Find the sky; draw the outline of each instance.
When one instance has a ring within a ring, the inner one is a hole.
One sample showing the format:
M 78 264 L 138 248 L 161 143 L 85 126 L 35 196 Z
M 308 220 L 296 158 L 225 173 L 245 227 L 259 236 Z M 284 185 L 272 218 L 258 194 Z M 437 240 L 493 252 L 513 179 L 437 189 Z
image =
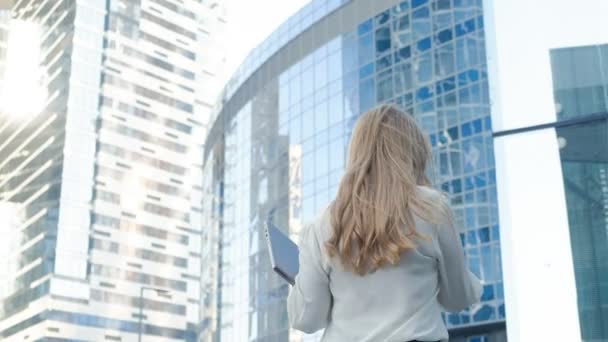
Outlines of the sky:
M 228 30 L 229 44 L 227 44 L 227 61 L 226 70 L 229 79 L 248 53 L 274 31 L 279 25 L 290 17 L 294 13 L 310 1 L 308 0 L 228 0 L 227 9 Z

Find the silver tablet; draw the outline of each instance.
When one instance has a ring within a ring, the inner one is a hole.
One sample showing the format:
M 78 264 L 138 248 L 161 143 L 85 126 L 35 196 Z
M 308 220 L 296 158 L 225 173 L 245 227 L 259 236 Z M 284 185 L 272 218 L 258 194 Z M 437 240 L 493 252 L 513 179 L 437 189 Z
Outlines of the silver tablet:
M 267 221 L 265 225 L 265 232 L 268 245 L 268 249 L 270 257 L 271 266 L 276 273 L 293 286 L 295 283 L 295 278 L 299 269 L 299 251 L 297 245 L 287 236 L 274 226 L 271 222 Z

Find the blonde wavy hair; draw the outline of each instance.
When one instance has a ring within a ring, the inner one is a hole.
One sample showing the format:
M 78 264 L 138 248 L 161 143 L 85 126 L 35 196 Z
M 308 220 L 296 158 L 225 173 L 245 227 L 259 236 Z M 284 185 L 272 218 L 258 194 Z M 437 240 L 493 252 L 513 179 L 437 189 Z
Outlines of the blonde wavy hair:
M 381 105 L 362 115 L 356 123 L 350 142 L 345 173 L 341 181 L 336 198 L 329 207 L 332 230 L 332 237 L 326 242 L 325 247 L 330 257 L 337 256 L 344 267 L 360 275 L 373 272 L 384 265 L 398 263 L 403 253 L 408 250 L 416 248 L 416 239 L 429 239 L 416 230 L 414 215 L 430 222 L 442 221 L 449 216 L 449 210 L 443 197 L 423 195 L 419 186 L 432 187 L 425 172 L 431 157 L 431 147 L 425 135 L 421 130 L 413 117 L 391 105 Z

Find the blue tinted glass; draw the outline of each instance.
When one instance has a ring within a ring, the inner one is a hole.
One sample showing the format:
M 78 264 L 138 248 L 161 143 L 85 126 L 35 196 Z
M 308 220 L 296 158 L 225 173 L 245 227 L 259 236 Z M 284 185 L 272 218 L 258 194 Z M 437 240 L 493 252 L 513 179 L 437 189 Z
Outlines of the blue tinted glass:
M 343 119 L 343 103 L 342 98 L 339 94 L 330 97 L 328 101 L 329 101 L 329 106 L 328 110 L 329 114 L 330 126 L 340 123 Z M 332 128 L 329 132 L 335 132 L 337 129 Z
M 468 33 L 468 32 L 464 23 L 460 23 L 456 25 L 455 26 L 455 31 L 456 37 L 460 37 Z
M 374 53 L 374 47 L 372 35 L 368 34 L 359 38 L 359 46 L 358 59 L 360 64 L 367 63 L 372 60 Z
M 454 127 L 452 127 L 447 130 L 448 134 L 452 141 L 453 141 L 459 138 L 458 133 L 458 127 L 456 126 Z
M 451 324 L 455 325 L 460 324 L 460 318 L 458 314 L 455 314 L 451 313 L 449 314 L 448 315 L 448 322 Z
M 449 171 L 448 157 L 447 153 L 440 153 L 439 156 L 439 166 L 440 174 L 444 175 L 448 173 Z M 445 188 L 443 191 L 449 191 L 449 183 L 446 182 L 445 184 L 444 182 Z M 439 145 L 439 138 L 437 138 Z
M 482 46 L 479 46 L 478 40 L 474 38 L 465 38 L 466 44 L 466 52 L 467 56 L 465 56 L 465 64 L 470 67 L 475 66 L 479 64 L 480 57 L 479 50 L 484 50 Z
M 452 34 L 452 30 L 450 29 L 445 29 L 447 30 L 440 31 L 437 35 L 437 41 L 441 44 L 449 41 L 452 40 L 453 35 Z
M 428 2 L 428 0 L 413 0 L 411 1 L 412 7 L 413 8 L 415 8 L 420 6 Z
M 465 183 L 465 190 L 468 190 L 466 191 L 473 189 L 475 185 L 474 184 L 474 180 L 472 176 L 468 176 L 464 179 Z
M 388 76 L 378 80 L 378 102 L 382 102 L 391 98 L 392 98 L 393 94 L 392 76 Z
M 416 93 L 417 102 L 421 102 L 431 98 L 433 95 L 433 93 L 429 86 L 425 87 L 423 87 L 418 89 Z
M 472 122 L 473 131 L 475 134 L 480 133 L 481 133 L 482 129 L 482 121 L 481 119 L 477 119 Z
M 471 272 L 481 279 L 481 270 L 478 256 L 474 258 L 468 258 L 468 265 Z
M 360 105 L 359 106 L 360 112 L 364 112 L 370 109 L 374 106 L 376 98 L 375 93 L 375 85 L 374 80 L 375 79 L 371 78 L 361 82 L 359 90 L 359 101 Z
M 417 75 L 417 81 L 420 83 L 425 83 L 431 81 L 433 76 L 432 69 L 432 57 L 430 53 L 426 53 L 418 56 Z
M 447 43 L 440 47 L 434 52 L 435 56 L 435 66 L 436 64 L 435 72 L 437 76 L 443 76 L 448 75 L 454 73 L 455 60 L 454 45 L 451 43 Z
M 406 14 L 404 15 L 403 15 L 393 22 L 393 30 L 397 32 L 400 31 L 404 31 L 409 29 L 410 25 L 410 20 L 409 16 Z
M 429 136 L 430 140 L 431 146 L 435 147 L 437 142 L 437 139 L 435 134 L 432 134 Z
M 456 69 L 459 70 L 464 70 L 465 68 L 466 61 L 467 57 L 467 55 L 465 51 L 465 42 L 463 39 L 459 39 L 455 41 L 456 46 L 455 50 L 456 54 Z
M 471 123 L 469 122 L 462 124 L 461 128 L 462 132 L 462 137 L 467 137 L 472 135 L 472 130 Z
M 390 29 L 389 27 L 383 27 L 376 30 L 376 55 L 380 55 L 382 54 L 391 48 L 391 44 Z
M 405 60 L 407 60 L 411 55 L 411 47 L 409 46 L 402 48 L 395 52 L 395 63 Z
M 471 103 L 476 104 L 480 104 L 481 102 L 481 88 L 479 84 L 474 84 L 474 85 L 470 87 L 470 95 Z
M 392 76 L 392 68 L 389 68 L 382 71 L 378 71 L 377 76 L 377 78 L 382 78 L 390 76 Z
M 462 323 L 465 324 L 469 323 L 470 321 L 470 315 L 468 314 L 463 314 L 465 313 L 461 314 L 460 313 Z
M 419 9 L 412 14 L 412 28 L 413 40 L 416 41 L 431 35 L 432 30 L 431 21 L 428 16 L 429 12 L 427 6 Z
M 444 132 L 442 131 L 441 131 L 437 133 L 437 138 L 439 143 L 443 145 L 444 145 L 448 143 L 448 139 Z
M 475 31 L 475 19 L 470 19 L 466 21 L 465 20 L 464 24 L 468 32 L 472 32 Z
M 370 19 L 367 20 L 358 25 L 358 34 L 361 35 L 365 34 L 366 33 L 371 32 L 373 25 L 372 20 Z
M 463 78 L 464 80 L 464 84 L 468 84 L 473 83 L 479 80 L 479 75 L 480 77 L 478 70 L 474 69 L 471 69 L 463 73 L 464 74 Z
M 500 280 L 501 278 L 502 273 L 501 254 L 500 244 L 496 243 L 492 245 L 492 255 L 491 260 L 492 262 L 492 266 L 494 270 L 494 276 L 491 280 Z
M 305 140 L 312 136 L 314 133 L 314 118 L 312 110 L 309 109 L 304 112 L 302 123 L 302 139 Z
M 385 11 L 379 14 L 375 17 L 375 24 L 378 26 L 387 23 L 390 18 L 390 10 L 385 10 Z
M 415 108 L 415 113 L 417 114 L 430 113 L 434 111 L 435 109 L 434 101 L 432 100 L 422 103 L 418 103 Z
M 409 8 L 409 0 L 406 0 L 399 3 L 399 4 L 393 7 L 393 13 L 401 13 L 407 11 Z
M 461 104 L 471 104 L 471 97 L 470 88 L 463 88 L 465 89 L 460 89 L 458 93 L 459 93 L 459 99 Z
M 315 70 L 315 87 L 317 90 L 321 88 L 326 85 L 327 85 L 328 79 L 328 67 L 327 58 L 326 60 L 325 58 L 321 60 L 316 62 L 314 70 Z
M 358 67 L 358 66 L 357 39 L 354 35 L 350 34 L 346 34 L 342 36 L 342 54 L 341 52 L 342 57 L 343 71 L 348 72 Z
M 484 118 L 484 130 L 487 131 L 491 131 L 492 129 L 491 118 L 492 117 L 488 116 Z
M 404 108 L 410 108 L 413 104 L 413 93 L 408 93 L 403 96 L 403 102 Z
M 504 304 L 500 304 L 498 308 L 499 316 L 499 318 L 503 319 L 504 317 L 505 319 L 505 306 Z
M 430 16 L 430 11 L 428 7 L 424 7 L 413 11 L 412 16 L 415 19 L 420 19 L 429 18 Z
M 493 169 L 488 172 L 488 180 L 489 184 L 495 184 L 496 182 L 496 176 L 495 169 Z
M 486 321 L 493 319 L 495 319 L 496 314 L 494 308 L 488 305 L 484 305 L 473 315 L 473 319 L 475 322 Z
M 299 115 L 290 121 L 289 126 L 289 134 L 290 140 L 292 143 L 299 144 L 301 141 L 301 118 Z
M 376 68 L 379 72 L 380 71 L 392 65 L 392 54 L 391 56 L 390 54 L 383 57 L 382 57 L 376 61 Z
M 491 229 L 492 233 L 492 238 L 495 242 L 496 241 L 500 240 L 500 235 L 499 226 L 497 225 L 493 225 Z
M 504 299 L 504 294 L 503 283 L 501 282 L 497 282 L 496 287 L 496 295 L 498 299 Z
M 334 139 L 330 144 L 330 170 L 341 170 L 344 165 L 344 146 L 341 139 Z
M 481 187 L 486 186 L 486 176 L 484 172 L 482 172 L 475 175 L 475 186 L 477 187 Z
M 465 244 L 465 238 L 464 233 L 460 233 L 459 235 L 461 243 L 461 247 L 462 245 L 464 248 Z
M 470 245 L 475 245 L 477 244 L 476 233 L 474 230 L 471 230 L 467 231 L 467 244 Z
M 482 189 L 477 191 L 477 202 L 488 202 L 488 200 L 487 191 L 484 189 Z
M 314 153 L 305 153 L 302 158 L 302 182 L 307 183 L 314 179 L 314 169 L 315 171 L 314 162 Z M 305 191 L 304 196 L 313 194 L 309 193 L 309 189 L 312 193 L 315 189 L 308 187 Z
M 323 101 L 325 102 L 318 103 L 315 107 L 315 120 L 314 118 L 315 126 L 315 132 L 320 132 L 318 131 L 324 130 L 328 128 L 329 121 L 328 106 L 327 102 Z
M 399 47 L 400 46 L 408 46 L 412 44 L 412 34 L 411 30 L 407 30 L 405 31 L 400 32 L 398 31 L 393 33 L 394 44 Z
M 479 16 L 478 18 L 477 16 L 477 26 L 480 30 L 484 28 L 484 20 L 483 16 Z
M 359 74 L 359 78 L 362 79 L 363 79 L 373 74 L 374 72 L 374 64 L 372 63 L 370 63 L 360 68 Z
M 455 92 L 452 92 L 445 95 L 440 99 L 442 103 L 444 106 L 448 107 L 456 105 L 456 96 Z
M 490 234 L 488 226 L 483 228 L 479 229 L 478 233 L 480 242 L 489 242 L 490 240 Z
M 469 192 L 465 194 L 465 202 L 468 203 L 473 203 L 474 201 L 474 193 L 470 192 Z M 465 179 L 465 184 L 470 179 L 466 178 L 468 179 Z
M 409 62 L 405 64 L 400 64 L 395 67 L 395 93 L 399 94 L 403 92 L 411 89 L 413 85 L 412 82 L 412 66 Z M 402 106 L 405 106 L 405 103 L 403 103 Z
M 312 108 L 314 104 L 314 99 L 313 95 L 315 95 L 311 93 L 302 100 L 301 105 L 302 109 L 305 110 Z
M 454 76 L 448 78 L 441 81 L 437 82 L 436 91 L 438 95 L 442 94 L 442 93 L 451 91 L 451 90 L 455 89 L 456 85 L 455 78 Z
M 497 271 L 493 266 L 492 259 L 492 250 L 491 246 L 487 245 L 481 245 L 481 258 L 483 271 L 485 280 L 492 280 Z
M 486 301 L 494 299 L 494 288 L 492 284 L 483 286 L 483 290 L 481 298 L 482 301 Z
M 418 51 L 422 52 L 427 50 L 431 48 L 431 40 L 430 38 L 426 38 L 417 42 L 417 47 Z
M 315 175 L 317 178 L 321 176 L 326 175 L 329 171 L 329 161 L 327 141 L 325 139 L 325 143 L 321 145 L 315 153 Z M 315 185 L 319 187 L 317 190 L 325 190 L 328 186 L 328 182 L 317 179 L 317 184 Z
M 466 226 L 469 230 L 475 226 L 476 218 L 476 213 L 475 208 L 471 207 L 467 207 L 466 209 L 465 207 L 465 220 Z M 466 252 L 471 256 L 479 256 L 479 250 L 475 248 L 471 248 Z
M 434 11 L 441 10 L 448 10 L 452 7 L 451 6 L 450 0 L 435 0 L 437 1 L 433 2 L 432 6 Z
M 309 69 L 304 70 L 301 75 L 302 79 L 302 92 L 303 96 L 311 95 L 314 90 L 314 85 L 313 81 L 314 77 L 314 73 L 312 68 L 307 68 Z

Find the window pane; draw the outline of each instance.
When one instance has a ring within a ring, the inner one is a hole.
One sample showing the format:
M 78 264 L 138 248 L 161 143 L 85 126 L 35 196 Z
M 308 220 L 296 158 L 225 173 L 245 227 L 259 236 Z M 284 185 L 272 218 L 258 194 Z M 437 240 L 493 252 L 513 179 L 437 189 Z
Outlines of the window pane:
M 572 251 L 577 289 L 579 314 L 583 340 L 603 340 L 608 338 L 608 320 L 600 319 L 608 316 L 608 255 L 608 222 L 605 208 L 608 207 L 608 121 L 601 121 L 556 129 L 561 148 L 560 153 L 564 182 Z

